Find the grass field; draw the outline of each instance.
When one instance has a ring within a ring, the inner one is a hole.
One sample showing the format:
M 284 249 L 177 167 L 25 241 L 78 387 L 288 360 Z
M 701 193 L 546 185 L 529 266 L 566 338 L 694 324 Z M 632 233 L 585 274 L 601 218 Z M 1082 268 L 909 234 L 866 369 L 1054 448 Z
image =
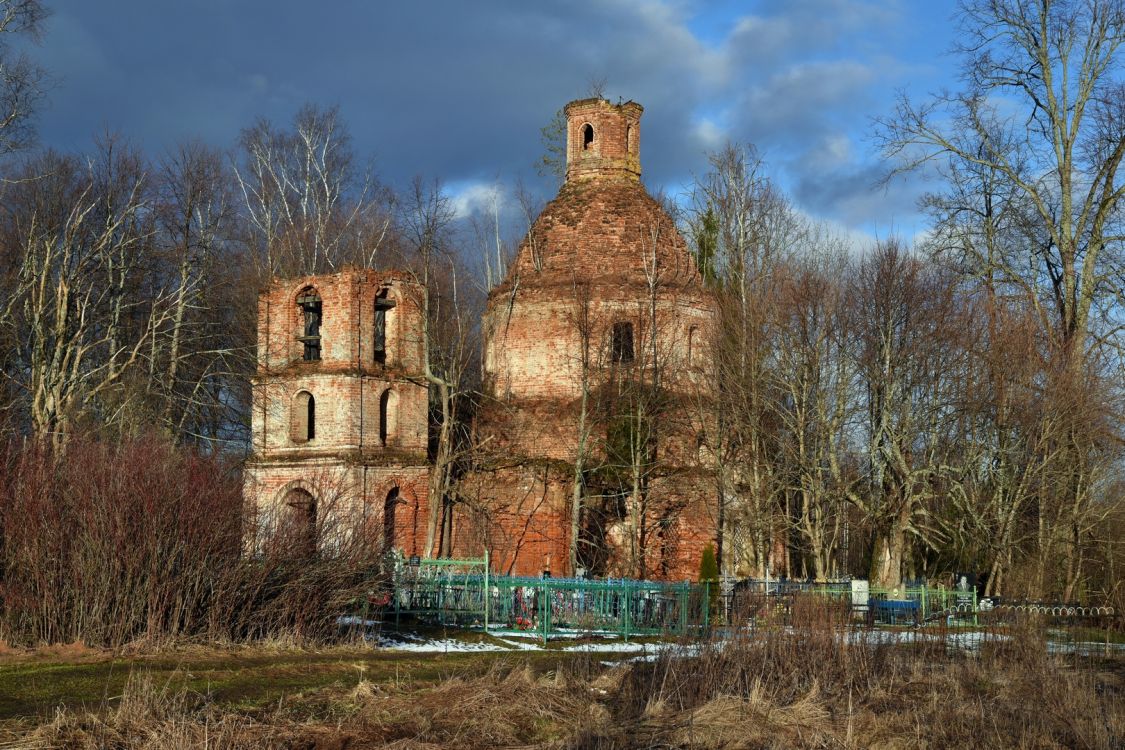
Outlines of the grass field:
M 1119 654 L 1103 657 L 1051 655 L 1035 632 L 1015 633 L 973 654 L 958 652 L 937 641 L 907 646 L 895 640 L 842 638 L 822 624 L 677 648 L 667 643 L 627 644 L 595 640 L 558 641 L 541 650 L 516 635 L 425 633 L 402 640 L 403 650 L 347 645 L 310 649 L 287 646 L 222 647 L 202 644 L 114 654 L 76 645 L 0 653 L 0 748 L 157 748 L 484 748 L 507 747 L 594 748 L 696 747 L 705 748 L 896 748 L 933 747 L 1120 748 L 1125 740 L 1125 660 Z

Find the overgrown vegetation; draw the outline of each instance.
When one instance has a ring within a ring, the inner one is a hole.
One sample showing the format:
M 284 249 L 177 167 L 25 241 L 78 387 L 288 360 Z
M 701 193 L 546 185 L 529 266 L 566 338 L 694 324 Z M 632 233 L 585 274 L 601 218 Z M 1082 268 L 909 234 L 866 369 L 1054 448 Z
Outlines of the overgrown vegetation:
M 70 440 L 64 451 L 34 442 L 9 443 L 0 454 L 0 640 L 17 645 L 82 642 L 99 647 L 190 638 L 239 641 L 285 637 L 314 640 L 337 636 L 337 616 L 376 585 L 378 550 L 370 547 L 364 534 L 347 534 L 323 520 L 314 530 L 319 547 L 333 554 L 304 556 L 300 545 L 279 528 L 274 543 L 254 551 L 244 534 L 261 521 L 251 512 L 244 515 L 237 462 L 221 455 L 207 455 L 178 446 L 154 434 L 109 442 L 86 438 Z
M 341 674 L 343 655 L 330 682 L 312 675 L 279 700 L 240 702 L 222 690 L 184 689 L 182 677 L 138 665 L 119 698 L 89 709 L 73 708 L 4 725 L 10 739 L 31 745 L 82 747 L 196 747 L 205 741 L 225 747 L 324 747 L 483 748 L 529 746 L 568 748 L 634 748 L 667 747 L 729 748 L 1062 747 L 1114 748 L 1125 738 L 1125 674 L 1120 660 L 1048 654 L 1042 622 L 1028 621 L 997 625 L 978 652 L 966 651 L 947 638 L 909 644 L 879 637 L 879 631 L 844 634 L 844 612 L 813 599 L 795 605 L 789 627 L 764 627 L 757 632 L 664 652 L 653 660 L 632 660 L 625 655 L 461 655 L 436 670 L 409 668 L 392 655 L 357 657 L 350 674 Z M 241 674 L 270 671 L 270 656 L 257 667 L 234 655 Z M 194 673 L 207 670 L 206 661 L 186 659 Z M 272 658 L 293 662 L 295 654 L 281 654 Z

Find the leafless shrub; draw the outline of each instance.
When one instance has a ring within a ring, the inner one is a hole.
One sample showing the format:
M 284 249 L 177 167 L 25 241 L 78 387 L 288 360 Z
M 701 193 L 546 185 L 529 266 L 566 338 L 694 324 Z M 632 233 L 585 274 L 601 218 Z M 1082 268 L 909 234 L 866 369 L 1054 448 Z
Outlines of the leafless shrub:
M 76 437 L 63 450 L 34 442 L 7 445 L 0 456 L 0 637 L 13 644 L 86 642 L 95 645 L 117 646 L 136 641 L 156 642 L 187 637 L 233 640 L 287 636 L 302 639 L 336 636 L 338 615 L 369 585 L 366 574 L 375 555 L 362 534 L 346 535 L 330 524 L 318 527 L 315 549 L 331 534 L 339 534 L 336 546 L 322 553 L 296 555 L 284 546 L 257 556 L 243 554 L 243 514 L 240 476 L 235 463 L 222 456 L 193 453 L 151 434 L 114 444 Z

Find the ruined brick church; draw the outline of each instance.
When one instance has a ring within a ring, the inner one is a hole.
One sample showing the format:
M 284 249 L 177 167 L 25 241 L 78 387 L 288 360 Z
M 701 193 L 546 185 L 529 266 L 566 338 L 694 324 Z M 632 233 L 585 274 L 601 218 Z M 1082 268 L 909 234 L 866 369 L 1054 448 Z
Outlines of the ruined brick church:
M 274 281 L 258 300 L 259 365 L 253 384 L 253 455 L 246 467 L 246 497 L 261 517 L 315 525 L 330 517 L 351 519 L 386 547 L 412 555 L 480 556 L 487 548 L 495 572 L 517 575 L 695 577 L 703 547 L 717 537 L 716 494 L 699 434 L 712 409 L 705 364 L 716 312 L 675 223 L 640 183 L 640 104 L 588 99 L 567 104 L 567 179 L 525 237 L 503 283 L 490 292 L 483 321 L 484 397 L 473 424 L 474 457 L 459 474 L 454 498 L 441 498 L 431 514 L 428 388 L 423 372 L 422 289 L 405 273 L 352 269 L 328 275 Z

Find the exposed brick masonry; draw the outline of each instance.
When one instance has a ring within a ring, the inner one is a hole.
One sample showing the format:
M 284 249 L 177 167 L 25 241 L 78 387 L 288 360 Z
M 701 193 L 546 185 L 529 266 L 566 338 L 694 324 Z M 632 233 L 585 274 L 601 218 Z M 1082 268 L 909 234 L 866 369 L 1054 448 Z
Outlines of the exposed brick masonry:
M 648 483 L 645 505 L 658 522 L 646 539 L 644 570 L 654 577 L 681 578 L 694 576 L 703 544 L 715 537 L 714 494 L 698 456 L 696 407 L 706 395 L 699 363 L 714 324 L 715 309 L 675 223 L 640 184 L 640 104 L 588 99 L 567 104 L 567 181 L 530 230 L 506 279 L 490 294 L 483 324 L 487 400 L 475 426 L 476 436 L 487 448 L 473 471 L 460 481 L 453 539 L 455 554 L 477 557 L 488 547 L 499 573 L 569 575 L 571 498 L 584 368 L 589 389 L 605 388 L 619 368 L 643 366 L 614 360 L 612 340 L 615 325 L 630 323 L 638 362 L 658 363 L 665 390 L 677 397 L 661 418 L 656 448 L 660 467 Z M 385 533 L 384 514 L 394 512 L 392 545 L 419 554 L 427 516 L 427 387 L 422 376 L 421 289 L 402 274 L 352 269 L 332 275 L 275 281 L 259 300 L 259 368 L 254 380 L 254 455 L 247 468 L 247 497 L 257 508 L 283 514 L 290 498 L 313 496 L 322 508 L 358 516 L 374 535 Z M 310 288 L 322 299 L 321 360 L 303 361 L 303 314 L 297 299 Z M 605 527 L 603 573 L 629 575 L 620 521 Z M 386 316 L 386 362 L 375 357 L 376 297 L 382 289 L 396 305 Z M 302 440 L 304 412 L 302 391 L 315 398 L 315 436 Z M 592 425 L 591 445 L 601 445 L 607 425 Z

